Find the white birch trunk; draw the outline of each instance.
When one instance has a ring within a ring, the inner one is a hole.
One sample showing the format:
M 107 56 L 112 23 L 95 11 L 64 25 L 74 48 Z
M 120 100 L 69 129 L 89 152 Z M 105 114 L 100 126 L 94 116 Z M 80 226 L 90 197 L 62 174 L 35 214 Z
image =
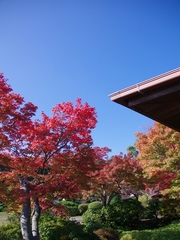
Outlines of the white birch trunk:
M 35 200 L 34 198 L 34 208 L 32 214 L 32 232 L 33 238 L 34 240 L 38 240 L 40 239 L 39 234 L 38 222 L 40 217 L 41 209 L 39 205 L 39 202 L 37 197 Z
M 20 220 L 20 224 L 22 236 L 24 240 L 32 240 L 33 238 L 32 234 L 31 227 L 30 219 L 31 213 L 30 199 L 31 198 L 27 197 L 24 204 L 23 203 L 22 210 Z M 30 189 L 28 180 L 23 180 L 22 179 L 21 184 L 23 184 L 22 190 L 23 188 L 25 192 L 25 194 L 29 194 L 30 193 Z

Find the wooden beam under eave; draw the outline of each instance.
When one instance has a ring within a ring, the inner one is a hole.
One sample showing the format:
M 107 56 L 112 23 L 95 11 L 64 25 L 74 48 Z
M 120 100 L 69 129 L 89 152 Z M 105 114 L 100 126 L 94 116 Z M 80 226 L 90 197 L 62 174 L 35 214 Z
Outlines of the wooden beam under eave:
M 129 99 L 128 102 L 128 107 L 130 108 L 136 106 L 136 105 L 144 103 L 149 101 L 152 100 L 165 96 L 169 94 L 170 94 L 180 91 L 180 83 L 177 84 L 177 85 L 170 87 L 169 87 L 165 89 L 159 90 L 155 92 L 149 93 L 146 95 L 146 92 L 144 95 L 140 95 L 137 97 L 133 99 Z

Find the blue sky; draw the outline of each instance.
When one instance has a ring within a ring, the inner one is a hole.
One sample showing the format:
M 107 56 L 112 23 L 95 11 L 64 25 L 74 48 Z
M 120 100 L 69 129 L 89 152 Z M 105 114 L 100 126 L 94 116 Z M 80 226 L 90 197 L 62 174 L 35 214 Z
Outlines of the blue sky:
M 0 70 L 8 80 L 14 91 L 21 94 L 24 98 L 38 106 L 37 118 L 40 118 L 41 110 L 50 116 L 52 107 L 64 101 L 75 102 L 76 98 L 82 98 L 83 102 L 87 102 L 96 109 L 98 117 L 98 123 L 96 128 L 93 132 L 94 145 L 102 147 L 106 146 L 112 149 L 112 154 L 125 153 L 127 147 L 134 144 L 135 140 L 134 132 L 142 131 L 153 122 L 151 120 L 111 101 L 107 95 L 180 66 L 180 32 L 179 28 L 180 18 L 179 10 L 180 6 L 180 0 L 135 0 L 36 0 L 0 0 Z

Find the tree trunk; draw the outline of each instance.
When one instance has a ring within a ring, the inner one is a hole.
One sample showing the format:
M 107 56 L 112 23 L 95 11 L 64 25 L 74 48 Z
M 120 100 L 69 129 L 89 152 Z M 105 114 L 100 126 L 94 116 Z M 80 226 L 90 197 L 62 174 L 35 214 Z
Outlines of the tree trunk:
M 106 207 L 106 199 L 107 201 L 106 195 L 101 195 L 101 201 L 104 207 Z
M 107 197 L 106 205 L 109 206 L 111 201 L 113 198 L 114 197 L 119 194 L 116 193 L 114 192 Z
M 41 211 L 41 207 L 39 206 L 39 202 L 37 197 L 35 200 L 34 198 L 34 208 L 32 214 L 32 232 L 33 238 L 34 240 L 38 240 L 40 239 L 39 235 L 38 222 L 40 217 Z
M 32 232 L 31 229 L 30 217 L 31 213 L 30 200 L 29 196 L 28 196 L 30 192 L 30 189 L 28 180 L 24 179 L 26 180 L 21 181 L 21 184 L 23 184 L 22 189 L 24 189 L 25 193 L 26 195 L 27 193 L 27 197 L 24 204 L 23 203 L 22 210 L 20 220 L 20 224 L 22 236 L 24 240 L 32 240 L 33 238 Z

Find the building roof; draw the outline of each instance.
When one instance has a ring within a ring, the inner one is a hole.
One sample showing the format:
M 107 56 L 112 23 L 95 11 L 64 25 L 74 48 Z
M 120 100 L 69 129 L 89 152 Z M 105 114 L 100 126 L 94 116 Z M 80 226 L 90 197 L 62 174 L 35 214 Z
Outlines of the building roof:
M 180 68 L 178 68 L 160 75 L 124 89 L 111 94 L 109 96 L 111 100 L 126 107 L 144 115 L 169 127 L 180 132 Z

